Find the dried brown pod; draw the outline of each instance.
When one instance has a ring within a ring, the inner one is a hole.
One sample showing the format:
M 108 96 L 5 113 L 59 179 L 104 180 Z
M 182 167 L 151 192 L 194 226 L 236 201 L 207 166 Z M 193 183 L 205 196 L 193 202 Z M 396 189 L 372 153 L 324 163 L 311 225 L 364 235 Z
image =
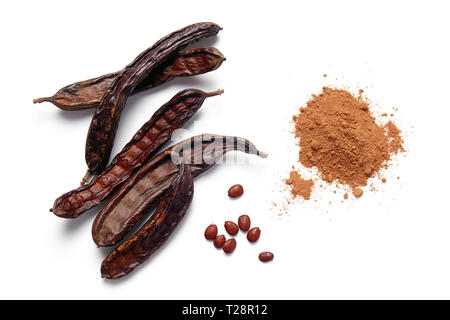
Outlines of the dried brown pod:
M 179 169 L 153 215 L 135 235 L 126 241 L 108 255 L 103 261 L 101 267 L 101 274 L 103 278 L 114 279 L 120 278 L 128 274 L 144 262 L 150 258 L 152 254 L 158 250 L 169 237 L 183 218 L 187 211 L 192 200 L 194 191 L 193 180 L 189 165 L 181 164 Z
M 187 121 L 198 111 L 206 98 L 212 96 L 222 93 L 222 90 L 208 93 L 195 89 L 186 89 L 178 93 L 169 101 L 157 110 L 148 122 L 146 122 L 130 141 L 114 159 L 110 165 L 99 175 L 94 178 L 91 182 L 76 189 L 66 193 L 56 199 L 51 210 L 55 215 L 65 218 L 76 218 L 88 209 L 97 205 L 114 191 L 119 186 L 130 177 L 132 173 L 140 167 L 148 159 L 153 156 L 155 151 L 164 143 L 171 138 L 172 132 L 183 125 Z
M 132 91 L 131 95 L 153 88 L 178 77 L 182 77 L 198 75 L 213 71 L 220 67 L 222 63 L 226 60 L 222 53 L 217 49 L 213 47 L 199 47 L 179 52 L 157 68 L 152 72 Z M 50 102 L 61 109 L 67 111 L 74 111 L 98 107 L 102 98 L 121 71 L 118 71 L 95 78 L 70 84 L 62 88 L 52 96 L 34 99 L 32 103 Z
M 246 139 L 238 137 L 204 134 L 187 139 L 167 149 L 146 162 L 140 169 L 133 174 L 107 202 L 95 219 L 92 229 L 92 235 L 95 243 L 99 246 L 111 246 L 119 242 L 132 227 L 140 220 L 165 192 L 178 172 L 179 168 L 177 164 L 179 157 L 183 158 L 183 162 L 189 164 L 194 177 L 213 167 L 222 156 L 228 152 L 234 150 L 256 155 L 266 158 L 266 154 L 256 149 L 255 145 Z
M 157 68 L 175 54 L 193 42 L 209 37 L 215 36 L 221 28 L 217 25 L 213 23 L 206 22 L 204 23 L 197 23 L 178 30 L 168 35 L 143 52 L 132 62 L 123 69 L 110 85 L 98 106 L 93 116 L 89 129 L 86 141 L 85 158 L 89 171 L 94 174 L 99 174 L 106 168 L 114 142 L 121 114 L 128 98 L 137 86 Z

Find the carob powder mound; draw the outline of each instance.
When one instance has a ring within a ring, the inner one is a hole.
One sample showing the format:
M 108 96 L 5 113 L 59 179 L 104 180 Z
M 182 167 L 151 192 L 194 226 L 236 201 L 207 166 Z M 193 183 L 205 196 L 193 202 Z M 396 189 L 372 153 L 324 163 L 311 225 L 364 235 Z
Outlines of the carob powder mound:
M 355 98 L 349 91 L 324 87 L 322 92 L 318 95 L 313 95 L 311 100 L 307 102 L 305 107 L 300 108 L 300 113 L 292 118 L 295 124 L 295 135 L 299 140 L 300 149 L 299 160 L 303 166 L 309 168 L 316 167 L 323 180 L 330 182 L 337 180 L 337 182 L 350 187 L 356 196 L 362 196 L 362 191 L 359 187 L 367 185 L 368 179 L 375 176 L 382 168 L 386 167 L 392 155 L 404 150 L 400 131 L 391 120 L 382 126 L 378 125 L 370 111 L 368 103 L 361 98 L 362 89 L 359 96 Z M 293 186 L 291 192 L 295 196 L 299 193 L 292 181 L 299 173 L 293 171 L 285 182 Z M 305 200 L 310 196 L 306 194 Z

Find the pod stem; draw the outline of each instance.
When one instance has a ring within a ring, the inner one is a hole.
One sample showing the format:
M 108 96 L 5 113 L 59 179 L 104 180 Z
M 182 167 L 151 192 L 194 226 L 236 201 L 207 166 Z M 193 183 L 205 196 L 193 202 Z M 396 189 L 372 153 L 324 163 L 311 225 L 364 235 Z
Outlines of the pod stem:
M 90 179 L 91 175 L 92 175 L 90 171 L 88 170 L 85 175 L 82 179 L 80 185 L 81 186 L 85 185 L 88 180 Z
M 36 104 L 36 103 L 49 102 L 53 102 L 53 97 L 43 97 L 39 98 L 33 99 L 33 103 Z
M 220 95 L 225 92 L 224 91 L 223 89 L 218 89 L 218 90 L 211 92 L 207 92 L 205 93 L 206 97 L 210 97 L 218 95 Z
M 257 153 L 258 156 L 262 158 L 267 158 L 268 156 L 268 154 L 264 152 L 258 150 Z

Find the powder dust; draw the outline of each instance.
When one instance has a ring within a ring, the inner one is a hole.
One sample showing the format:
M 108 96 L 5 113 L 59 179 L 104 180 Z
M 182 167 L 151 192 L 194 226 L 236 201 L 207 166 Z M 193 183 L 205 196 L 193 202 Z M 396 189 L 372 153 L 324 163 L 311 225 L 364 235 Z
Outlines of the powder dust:
M 312 99 L 306 103 L 306 106 L 300 108 L 299 114 L 292 116 L 295 127 L 294 132 L 299 141 L 300 150 L 299 155 L 299 162 L 305 167 L 318 169 L 321 179 L 330 182 L 335 181 L 339 184 L 350 188 L 355 196 L 360 197 L 362 193 L 361 187 L 366 186 L 369 178 L 375 177 L 382 168 L 386 168 L 393 155 L 404 151 L 401 132 L 391 120 L 380 126 L 371 112 L 369 105 L 362 97 L 363 90 L 358 91 L 360 95 L 356 97 L 346 90 L 324 87 L 321 93 L 317 95 L 312 95 Z M 306 183 L 296 171 L 292 171 L 285 183 L 291 186 L 291 192 L 293 196 L 302 196 L 305 200 L 310 198 L 313 181 Z

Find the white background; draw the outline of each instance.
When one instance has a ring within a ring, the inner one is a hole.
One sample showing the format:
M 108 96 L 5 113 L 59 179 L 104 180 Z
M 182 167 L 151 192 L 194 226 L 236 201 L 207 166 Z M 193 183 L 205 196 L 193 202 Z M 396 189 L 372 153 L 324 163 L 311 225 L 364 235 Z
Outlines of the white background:
M 1 54 L 1 128 L 2 146 L 0 298 L 78 298 L 213 299 L 386 298 L 450 298 L 450 212 L 448 202 L 448 141 L 450 52 L 448 33 L 450 29 L 448 1 L 191 1 L 26 1 L 3 2 L 0 6 Z M 113 152 L 117 153 L 154 111 L 182 88 L 194 87 L 206 90 L 225 89 L 225 95 L 208 99 L 198 114 L 186 127 L 188 136 L 205 132 L 245 136 L 270 155 L 266 160 L 251 156 L 229 157 L 229 164 L 217 166 L 196 180 L 194 201 L 185 219 L 164 247 L 136 272 L 123 280 L 112 282 L 100 278 L 100 263 L 109 250 L 97 249 L 91 238 L 91 224 L 99 207 L 72 221 L 57 218 L 48 211 L 57 196 L 76 187 L 85 171 L 84 146 L 92 111 L 64 112 L 49 104 L 32 105 L 33 98 L 52 94 L 65 85 L 118 70 L 161 37 L 189 23 L 212 20 L 224 27 L 217 39 L 203 42 L 220 49 L 228 59 L 221 68 L 210 74 L 172 82 L 159 88 L 130 98 L 123 113 Z M 343 87 L 353 92 L 362 87 L 376 114 L 398 108 L 394 120 L 403 131 L 407 153 L 396 158 L 391 168 L 384 173 L 388 183 L 381 186 L 375 180 L 376 192 L 366 189 L 363 197 L 342 202 L 343 190 L 328 185 L 315 190 L 311 201 L 298 201 L 286 208 L 287 194 L 282 182 L 298 156 L 290 120 L 294 112 L 325 85 Z M 217 250 L 202 237 L 205 227 L 212 221 L 221 227 L 225 220 L 236 220 L 241 213 L 248 213 L 262 230 L 261 240 L 251 246 L 242 234 L 237 238 L 238 247 L 230 257 Z M 243 183 L 246 192 L 242 198 L 232 201 L 226 195 L 227 188 L 234 183 Z M 263 250 L 273 250 L 276 259 L 270 264 L 261 264 L 256 256 Z M 246 164 L 233 163 L 237 160 L 249 160 Z M 280 215 L 280 207 L 289 211 Z

